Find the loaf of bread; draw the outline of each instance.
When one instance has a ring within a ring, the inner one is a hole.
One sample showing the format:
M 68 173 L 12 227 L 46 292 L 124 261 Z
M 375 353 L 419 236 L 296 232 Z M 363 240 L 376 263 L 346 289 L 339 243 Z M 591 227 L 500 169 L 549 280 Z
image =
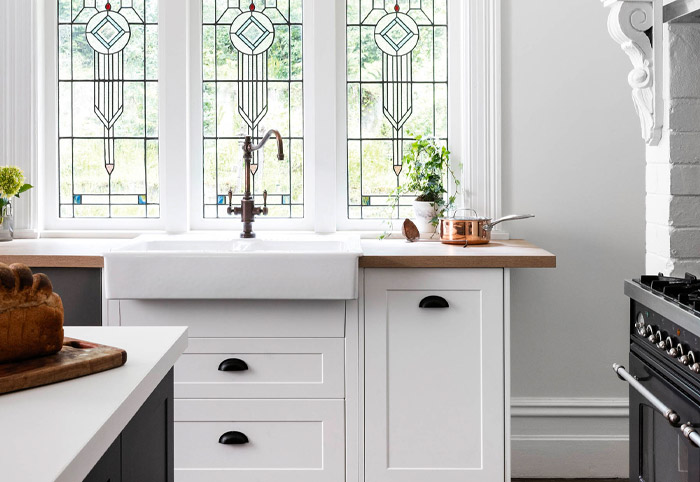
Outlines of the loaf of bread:
M 15 361 L 53 354 L 61 350 L 63 343 L 63 307 L 61 299 L 53 290 L 49 278 L 44 274 L 33 274 L 29 268 L 22 264 L 6 265 L 0 262 L 0 363 Z

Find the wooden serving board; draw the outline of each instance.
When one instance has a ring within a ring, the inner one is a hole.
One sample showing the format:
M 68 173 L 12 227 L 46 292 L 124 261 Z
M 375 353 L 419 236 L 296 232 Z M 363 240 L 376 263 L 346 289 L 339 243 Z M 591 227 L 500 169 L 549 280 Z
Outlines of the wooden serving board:
M 56 354 L 12 363 L 0 364 L 0 394 L 46 385 L 104 371 L 121 366 L 126 363 L 127 355 L 126 350 L 65 337 L 62 350 Z

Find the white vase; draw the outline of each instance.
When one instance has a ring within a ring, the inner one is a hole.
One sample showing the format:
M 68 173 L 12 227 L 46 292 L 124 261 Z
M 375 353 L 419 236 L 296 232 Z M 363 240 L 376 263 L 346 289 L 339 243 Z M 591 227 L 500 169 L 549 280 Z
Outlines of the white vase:
M 432 220 L 437 214 L 437 209 L 434 202 L 430 202 L 413 200 L 414 217 L 413 220 L 421 234 L 432 234 L 436 232 L 436 226 L 432 224 Z

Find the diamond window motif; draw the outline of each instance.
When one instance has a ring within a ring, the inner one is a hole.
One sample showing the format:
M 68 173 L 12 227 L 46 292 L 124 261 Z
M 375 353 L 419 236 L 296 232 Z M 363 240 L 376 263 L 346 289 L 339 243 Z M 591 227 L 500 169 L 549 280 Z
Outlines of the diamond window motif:
M 119 24 L 114 21 L 111 17 L 107 16 L 90 32 L 108 49 L 110 48 L 126 33 Z
M 416 35 L 409 29 L 401 19 L 397 17 L 381 32 L 382 37 L 397 51 L 399 50 Z
M 251 50 L 254 50 L 271 34 L 258 20 L 251 16 L 241 27 L 237 32 L 238 37 L 245 42 L 249 46 Z

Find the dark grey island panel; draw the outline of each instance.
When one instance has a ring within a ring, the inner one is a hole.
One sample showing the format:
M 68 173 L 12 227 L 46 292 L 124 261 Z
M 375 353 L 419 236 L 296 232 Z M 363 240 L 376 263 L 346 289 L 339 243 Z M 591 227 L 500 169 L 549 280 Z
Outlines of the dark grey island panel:
M 46 268 L 36 267 L 31 269 L 35 273 L 45 273 L 51 280 L 54 291 L 61 297 L 64 308 L 64 326 L 102 326 L 102 270 L 98 268 Z
M 139 481 L 158 482 L 172 482 L 174 477 L 173 402 L 173 370 L 171 369 L 111 446 L 85 479 L 84 482 L 135 482 Z

